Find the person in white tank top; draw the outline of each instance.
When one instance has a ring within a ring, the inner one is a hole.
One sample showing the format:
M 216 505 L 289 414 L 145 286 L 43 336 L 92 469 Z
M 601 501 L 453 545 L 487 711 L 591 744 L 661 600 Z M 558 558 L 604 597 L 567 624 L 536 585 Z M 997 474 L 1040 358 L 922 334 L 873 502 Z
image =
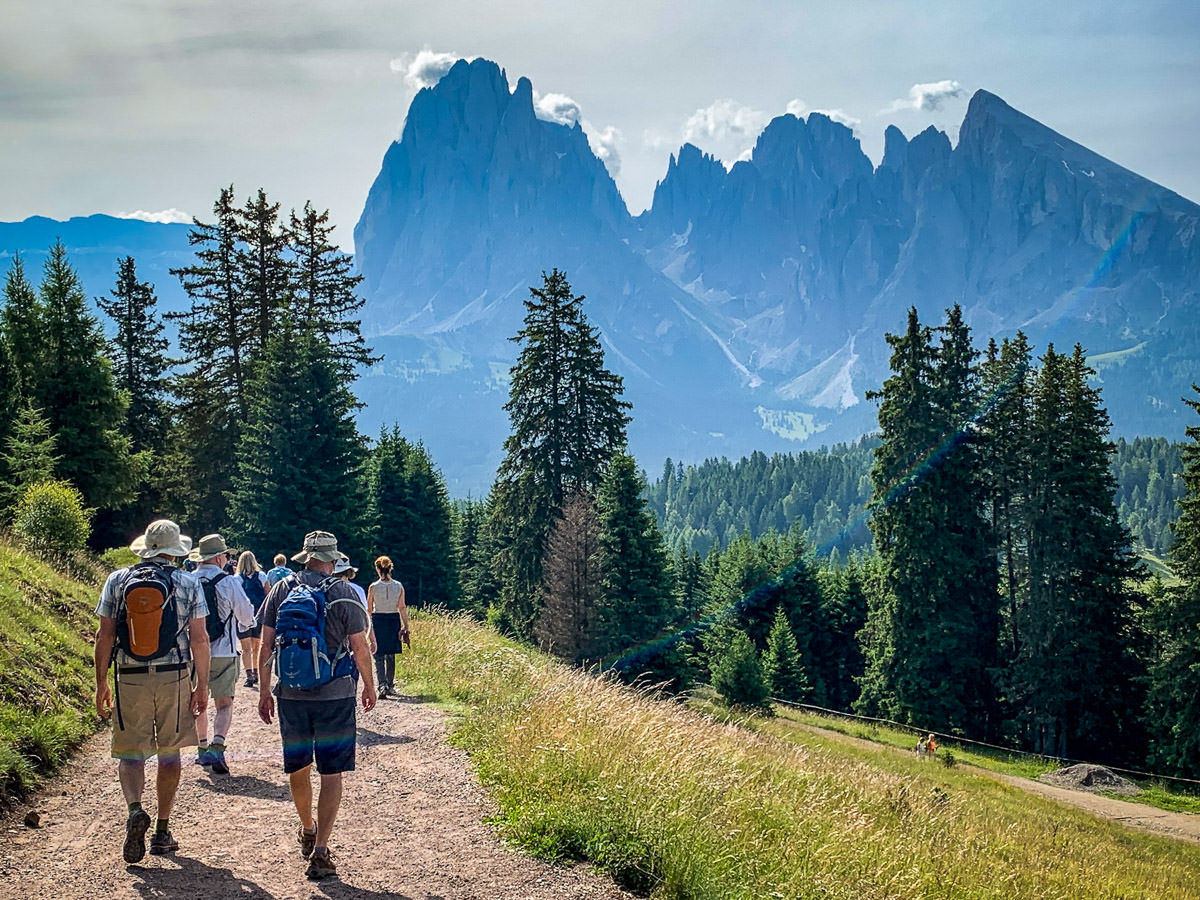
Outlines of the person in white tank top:
M 395 656 L 403 651 L 403 646 L 409 643 L 409 630 L 404 588 L 402 583 L 392 578 L 393 564 L 388 556 L 380 556 L 374 563 L 379 578 L 369 586 L 367 594 L 367 607 L 371 617 L 376 643 L 375 657 L 380 699 L 384 698 L 390 693 L 394 694 Z

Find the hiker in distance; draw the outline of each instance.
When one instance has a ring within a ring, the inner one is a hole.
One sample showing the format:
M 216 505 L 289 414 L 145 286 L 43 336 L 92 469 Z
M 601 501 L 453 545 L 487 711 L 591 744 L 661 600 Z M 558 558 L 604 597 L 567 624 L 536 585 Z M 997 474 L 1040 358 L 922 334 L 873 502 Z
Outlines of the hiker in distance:
M 201 584 L 206 604 L 206 631 L 210 644 L 209 694 L 215 706 L 212 741 L 208 741 L 207 712 L 197 717 L 198 754 L 196 763 L 210 769 L 215 775 L 226 775 L 230 773 L 225 756 L 226 744 L 233 718 L 233 700 L 239 673 L 238 665 L 240 650 L 235 631 L 255 626 L 255 611 L 243 588 L 241 580 L 226 573 L 225 567 L 229 560 L 229 551 L 221 535 L 215 533 L 204 536 L 197 545 L 195 554 L 201 562 L 195 573 Z
M 376 642 L 375 657 L 380 699 L 394 693 L 395 655 L 402 653 L 403 645 L 409 643 L 408 615 L 405 600 L 405 592 L 402 583 L 392 578 L 393 564 L 390 558 L 385 555 L 377 558 L 374 563 L 378 578 L 368 589 L 367 602 Z
M 317 530 L 306 535 L 302 551 L 291 558 L 305 569 L 280 581 L 272 589 L 261 610 L 262 640 L 259 663 L 259 715 L 269 725 L 276 709 L 268 665 L 274 653 L 279 720 L 285 771 L 289 777 L 291 794 L 300 820 L 298 840 L 302 856 L 309 859 L 306 875 L 315 880 L 337 874 L 328 846 L 341 801 L 343 773 L 355 769 L 356 735 L 356 670 L 362 682 L 361 700 L 365 712 L 374 708 L 376 701 L 368 642 L 366 611 L 349 585 L 333 574 L 335 563 L 342 558 L 334 534 Z M 314 759 L 321 783 L 315 816 L 310 774 Z
M 94 652 L 97 713 L 105 719 L 114 711 L 113 693 L 108 684 L 108 667 L 115 661 L 115 711 L 111 755 L 119 761 L 119 780 L 128 811 L 122 858 L 128 863 L 140 862 L 146 851 L 145 837 L 152 820 L 142 807 L 146 758 L 157 754 L 157 826 L 149 844 L 151 853 L 162 854 L 179 849 L 168 827 L 181 774 L 180 749 L 197 745 L 195 718 L 204 715 L 207 703 L 210 656 L 205 621 L 207 606 L 197 578 L 175 567 L 175 561 L 188 555 L 192 543 L 171 520 L 156 520 L 129 547 L 142 561 L 111 573 L 103 587 L 96 610 L 99 620 Z

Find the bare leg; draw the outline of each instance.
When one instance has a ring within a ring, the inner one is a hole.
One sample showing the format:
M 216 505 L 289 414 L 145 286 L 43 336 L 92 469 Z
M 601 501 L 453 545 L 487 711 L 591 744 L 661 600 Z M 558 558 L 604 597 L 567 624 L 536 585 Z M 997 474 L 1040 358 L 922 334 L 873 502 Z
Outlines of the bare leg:
M 301 770 L 290 774 L 289 778 L 292 797 L 302 825 L 307 830 L 311 830 L 314 824 L 312 810 L 312 785 L 310 780 L 311 764 Z
M 254 641 L 250 638 L 244 638 L 240 640 L 243 669 L 249 671 L 256 667 L 256 663 L 257 653 L 254 647 Z
M 213 729 L 214 738 L 218 737 L 227 738 L 231 726 L 233 714 L 233 698 L 215 698 L 214 702 L 216 707 L 214 716 Z
M 317 829 L 316 846 L 328 847 L 334 823 L 340 807 L 343 789 L 343 780 L 341 772 L 330 775 L 320 775 L 321 785 L 318 801 Z
M 207 744 L 208 734 L 208 719 L 207 710 L 199 716 L 195 718 L 195 722 L 198 740 L 200 744 Z
M 141 802 L 144 790 L 145 776 L 145 760 L 119 760 L 119 779 L 126 804 Z
M 169 819 L 173 808 L 181 774 L 181 760 L 179 750 L 173 751 L 160 751 L 158 759 L 158 770 L 156 784 L 157 791 L 158 819 Z

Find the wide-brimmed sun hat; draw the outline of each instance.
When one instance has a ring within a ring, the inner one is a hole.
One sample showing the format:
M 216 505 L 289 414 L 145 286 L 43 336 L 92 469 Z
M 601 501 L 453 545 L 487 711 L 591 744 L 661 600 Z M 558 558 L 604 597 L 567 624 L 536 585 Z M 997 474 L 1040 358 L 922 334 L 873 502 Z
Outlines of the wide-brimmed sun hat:
M 144 534 L 134 539 L 129 549 L 140 558 L 151 558 L 159 556 L 174 557 L 186 557 L 192 546 L 191 538 L 180 533 L 180 527 L 171 520 L 164 519 L 150 522 Z
M 333 574 L 340 575 L 349 572 L 352 578 L 357 574 L 357 568 L 350 563 L 348 557 L 342 556 L 335 564 Z
M 216 533 L 203 536 L 196 546 L 196 550 L 199 560 L 204 561 L 229 552 L 227 545 L 220 534 Z
M 337 539 L 332 533 L 321 531 L 309 532 L 305 537 L 302 551 L 291 557 L 292 561 L 304 564 L 313 559 L 334 563 L 343 558 L 337 547 Z

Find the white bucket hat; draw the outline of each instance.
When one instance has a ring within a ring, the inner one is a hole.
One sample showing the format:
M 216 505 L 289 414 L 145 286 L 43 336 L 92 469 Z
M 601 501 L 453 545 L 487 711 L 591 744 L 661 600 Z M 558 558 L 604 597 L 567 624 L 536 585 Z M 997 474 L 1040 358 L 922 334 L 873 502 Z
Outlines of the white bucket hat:
M 180 527 L 171 520 L 162 519 L 154 521 L 148 525 L 144 534 L 134 539 L 130 546 L 132 552 L 142 558 L 165 557 L 186 557 L 192 546 L 191 538 L 180 533 Z

